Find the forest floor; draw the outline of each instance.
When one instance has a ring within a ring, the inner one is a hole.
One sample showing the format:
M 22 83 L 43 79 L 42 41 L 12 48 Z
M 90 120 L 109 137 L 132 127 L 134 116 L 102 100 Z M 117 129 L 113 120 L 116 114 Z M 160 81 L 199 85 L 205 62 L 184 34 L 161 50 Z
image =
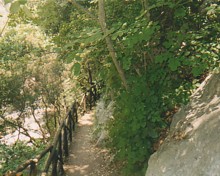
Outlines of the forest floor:
M 64 169 L 65 167 L 66 176 L 118 176 L 120 175 L 118 170 L 116 166 L 111 161 L 111 157 L 107 149 L 97 147 L 92 137 L 94 116 L 92 112 L 88 114 L 86 114 L 80 118 L 74 136 L 73 142 L 70 147 L 70 155 L 65 164 Z

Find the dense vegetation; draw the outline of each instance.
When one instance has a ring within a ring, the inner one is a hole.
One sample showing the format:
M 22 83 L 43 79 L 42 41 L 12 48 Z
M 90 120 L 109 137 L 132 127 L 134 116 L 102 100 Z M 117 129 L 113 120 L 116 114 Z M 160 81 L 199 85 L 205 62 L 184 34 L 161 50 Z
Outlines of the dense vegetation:
M 72 72 L 77 78 L 80 87 L 85 89 L 87 82 L 87 71 L 91 68 L 94 83 L 102 83 L 102 95 L 106 101 L 113 100 L 116 106 L 114 116 L 109 125 L 110 138 L 108 146 L 123 166 L 123 175 L 144 175 L 149 157 L 155 149 L 153 145 L 158 139 L 162 131 L 170 125 L 167 119 L 180 105 L 187 102 L 192 91 L 208 72 L 219 67 L 220 31 L 220 8 L 218 1 L 200 0 L 191 0 L 187 1 L 179 0 L 108 0 L 74 1 L 45 0 L 34 5 L 30 2 L 24 7 L 20 2 L 21 8 L 12 8 L 11 10 L 17 12 L 12 15 L 12 25 L 23 23 L 39 26 L 50 39 L 50 44 L 43 49 L 55 53 L 59 61 L 72 64 Z M 15 66 L 21 65 L 25 68 L 25 63 L 16 63 L 17 58 L 25 57 L 27 52 L 37 55 L 36 60 L 46 56 L 41 47 L 37 48 L 21 43 L 16 44 L 17 50 L 13 50 L 14 55 L 10 57 Z M 1 47 L 4 51 L 0 58 L 5 58 L 8 52 L 12 54 L 11 47 L 3 45 L 1 40 Z M 9 94 L 14 92 L 10 92 L 0 97 L 1 102 L 10 101 Z M 12 74 L 10 78 L 1 77 L 1 82 L 7 80 L 6 87 L 11 84 L 9 80 L 14 78 Z M 49 86 L 46 81 L 42 88 Z M 5 63 L 7 59 L 2 59 Z M 21 79 L 26 77 L 22 75 Z M 20 87 L 24 85 L 19 83 Z M 3 90 L 12 90 L 6 88 Z
M 71 98 L 71 100 L 65 99 L 66 104 L 65 105 L 63 96 L 67 96 L 69 94 L 71 82 L 67 82 L 70 77 L 69 66 L 64 64 L 62 61 L 57 60 L 57 54 L 49 50 L 54 45 L 49 41 L 49 37 L 45 35 L 39 27 L 28 22 L 27 19 L 22 10 L 19 11 L 19 13 L 15 13 L 12 7 L 12 12 L 10 16 L 9 26 L 3 30 L 4 34 L 0 39 L 0 123 L 0 136 L 1 140 L 0 149 L 0 176 L 8 170 L 14 169 L 23 162 L 39 152 L 44 148 L 46 143 L 50 140 L 49 136 L 53 136 L 59 121 L 65 113 L 66 107 L 75 97 Z M 29 132 L 29 128 L 26 123 L 31 115 L 34 120 L 38 130 L 35 134 L 38 133 L 41 139 L 36 139 L 33 135 L 33 130 Z M 11 142 L 3 140 L 3 136 L 10 134 L 13 139 L 8 138 Z M 40 116 L 38 111 L 45 111 Z M 17 138 L 12 136 L 18 132 Z M 21 139 L 25 137 L 25 142 Z

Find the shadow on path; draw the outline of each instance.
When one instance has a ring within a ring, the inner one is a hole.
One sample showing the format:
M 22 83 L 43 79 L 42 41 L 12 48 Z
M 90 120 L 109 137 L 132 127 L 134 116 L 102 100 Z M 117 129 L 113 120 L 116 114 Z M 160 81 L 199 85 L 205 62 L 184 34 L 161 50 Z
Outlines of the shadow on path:
M 108 157 L 109 159 L 107 150 L 103 149 L 97 148 L 93 142 L 92 144 L 92 135 L 93 117 L 93 113 L 89 113 L 91 114 L 86 114 L 79 119 L 79 123 L 77 126 L 73 141 L 70 148 L 70 155 L 66 162 L 66 163 L 64 167 L 66 172 L 66 176 L 120 176 L 118 175 L 120 174 L 116 173 L 116 169 L 111 165 L 109 160 L 107 159 Z

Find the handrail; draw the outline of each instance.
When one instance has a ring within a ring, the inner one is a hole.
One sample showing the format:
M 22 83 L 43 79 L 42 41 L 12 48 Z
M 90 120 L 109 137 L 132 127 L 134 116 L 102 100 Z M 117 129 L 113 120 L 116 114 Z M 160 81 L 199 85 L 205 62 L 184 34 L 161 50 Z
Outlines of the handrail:
M 60 124 L 60 125 L 53 139 L 52 143 L 51 143 L 38 155 L 34 158 L 28 160 L 19 166 L 13 171 L 8 172 L 5 176 L 17 176 L 15 175 L 23 172 L 23 171 L 29 167 L 29 176 L 35 176 L 39 175 L 38 171 L 37 166 L 38 165 L 40 160 L 43 158 L 50 152 L 49 156 L 45 163 L 43 171 L 40 176 L 48 176 L 49 169 L 51 168 L 51 175 L 54 176 L 60 176 L 64 175 L 64 167 L 63 169 L 64 160 L 63 162 L 64 157 L 68 157 L 69 153 L 69 145 L 72 141 L 73 132 L 75 129 L 76 124 L 78 121 L 78 103 L 75 101 L 65 117 Z M 84 102 L 84 107 L 88 106 L 87 105 L 87 93 L 89 93 L 89 108 L 91 111 L 91 107 L 95 105 L 95 103 L 99 96 L 96 91 L 96 86 L 98 85 L 93 84 L 84 94 L 83 100 Z M 85 108 L 84 111 L 86 110 Z
M 24 171 L 25 169 L 29 167 L 29 176 L 37 176 L 37 165 L 39 162 L 46 154 L 50 152 L 50 154 L 44 165 L 43 174 L 42 172 L 41 176 L 44 176 L 48 175 L 49 169 L 52 165 L 52 171 L 51 175 L 54 176 L 60 176 L 64 174 L 63 163 L 63 154 L 66 158 L 69 154 L 68 150 L 69 144 L 72 140 L 72 133 L 75 129 L 75 126 L 78 120 L 77 108 L 77 104 L 75 101 L 64 119 L 62 121 L 57 131 L 51 144 L 50 144 L 38 155 L 35 158 L 27 160 L 27 161 L 20 165 L 17 169 L 6 174 L 6 176 L 15 176 L 19 173 Z
M 44 149 L 41 153 L 42 154 L 37 155 L 34 159 L 30 159 L 26 161 L 26 162 L 21 165 L 14 171 L 14 174 L 21 172 L 25 169 L 30 165 L 33 165 L 33 163 L 38 163 L 39 159 L 40 160 L 51 150 L 52 146 L 53 145 L 50 145 Z M 13 174 L 13 172 L 9 174 L 13 175 L 11 174 Z

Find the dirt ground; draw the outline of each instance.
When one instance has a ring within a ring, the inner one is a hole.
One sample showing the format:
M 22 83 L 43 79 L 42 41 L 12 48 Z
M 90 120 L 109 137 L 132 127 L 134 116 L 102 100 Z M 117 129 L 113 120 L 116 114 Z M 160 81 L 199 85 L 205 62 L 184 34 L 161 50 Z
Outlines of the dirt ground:
M 120 175 L 114 164 L 109 160 L 111 160 L 107 150 L 105 149 L 96 147 L 94 141 L 92 141 L 92 132 L 93 120 L 94 118 L 92 113 L 88 113 L 90 114 L 86 114 L 79 119 L 79 123 L 77 126 L 76 132 L 74 134 L 73 142 L 70 147 L 70 155 L 66 162 L 64 167 L 66 172 L 66 176 L 120 176 Z

